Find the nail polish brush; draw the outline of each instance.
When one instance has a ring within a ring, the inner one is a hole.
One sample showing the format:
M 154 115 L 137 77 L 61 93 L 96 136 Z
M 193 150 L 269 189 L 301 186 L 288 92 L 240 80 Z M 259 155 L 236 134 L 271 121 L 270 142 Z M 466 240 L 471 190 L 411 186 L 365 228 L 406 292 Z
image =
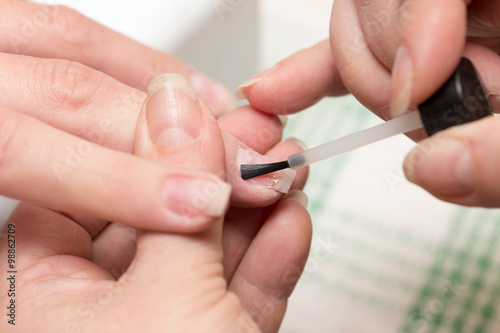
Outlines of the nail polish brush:
M 493 110 L 485 90 L 473 65 L 468 59 L 462 58 L 454 73 L 438 91 L 423 103 L 419 105 L 417 112 L 412 112 L 375 126 L 346 136 L 307 150 L 289 156 L 287 160 L 279 162 L 266 164 L 251 164 L 241 165 L 241 175 L 244 180 L 288 168 L 298 169 L 328 158 L 398 134 L 409 132 L 423 127 L 429 136 L 450 127 L 471 122 L 493 114 Z

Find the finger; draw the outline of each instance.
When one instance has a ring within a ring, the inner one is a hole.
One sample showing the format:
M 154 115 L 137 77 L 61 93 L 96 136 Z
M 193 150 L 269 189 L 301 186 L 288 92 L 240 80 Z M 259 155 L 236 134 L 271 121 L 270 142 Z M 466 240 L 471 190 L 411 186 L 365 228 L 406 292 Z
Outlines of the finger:
M 131 263 L 136 251 L 136 229 L 115 223 L 111 223 L 93 240 L 92 249 L 92 262 L 93 262 L 112 274 L 115 279 L 118 279 L 127 269 Z
M 0 288 L 7 290 L 12 288 L 12 282 L 16 286 L 12 291 L 11 296 L 15 296 L 17 313 L 40 313 L 41 309 L 58 307 L 61 311 L 56 311 L 63 324 L 57 329 L 62 331 L 70 317 L 64 315 L 64 308 L 75 314 L 78 305 L 90 304 L 103 293 L 112 290 L 116 283 L 112 275 L 89 260 L 92 254 L 92 239 L 84 228 L 67 216 L 50 210 L 21 202 L 10 216 L 6 226 L 0 238 L 0 255 L 5 258 L 13 258 L 9 265 L 7 260 L 0 261 L 0 269 L 5 272 L 10 271 L 8 275 L 12 280 L 2 278 L 0 282 Z M 47 319 L 50 315 L 40 320 L 14 323 L 23 331 L 38 331 L 41 325 L 54 327 L 54 323 Z M 0 301 L 3 305 L 7 306 L 3 300 L 9 301 L 4 296 Z
M 227 113 L 218 119 L 218 123 L 221 129 L 227 133 L 233 136 L 252 149 L 261 154 L 263 154 L 274 146 L 279 143 L 282 137 L 283 125 L 282 118 L 267 113 L 261 112 L 249 106 L 244 106 Z
M 76 223 L 86 231 L 92 242 L 91 258 L 87 258 L 100 267 L 107 271 L 117 280 L 122 275 L 129 266 L 135 252 L 135 239 L 136 229 L 120 224 L 114 223 L 84 215 L 65 212 L 55 212 L 65 217 L 72 223 Z
M 0 89 L 5 97 L 2 103 L 22 112 L 31 115 L 59 128 L 101 145 L 127 152 L 133 152 L 133 134 L 140 110 L 144 102 L 145 94 L 122 84 L 97 71 L 81 65 L 58 60 L 49 60 L 0 54 L 0 69 L 6 73 L 5 79 L 0 85 Z M 277 118 L 247 107 L 230 113 L 220 121 L 223 127 L 239 136 L 258 150 L 264 152 L 281 140 L 281 125 Z M 227 163 L 233 167 L 233 174 L 239 175 L 239 164 L 234 163 L 237 147 L 244 147 L 240 141 L 227 134 L 230 142 L 225 145 L 231 147 L 233 160 Z M 272 200 L 278 200 L 281 195 L 270 189 Z M 228 180 L 242 182 L 238 175 Z M 262 204 L 269 204 L 269 196 L 265 196 Z M 19 97 L 19 91 L 30 92 Z M 251 200 L 260 200 L 260 196 L 254 196 Z M 208 146 L 206 152 L 210 152 L 212 146 Z M 41 106 L 34 109 L 33 105 Z M 275 184 L 278 189 L 281 184 Z M 251 190 L 258 192 L 258 188 Z M 34 86 L 32 82 L 39 83 Z
M 229 134 L 223 133 L 225 147 L 226 161 L 226 180 L 233 185 L 233 191 L 231 195 L 231 202 L 234 206 L 246 208 L 261 207 L 266 207 L 278 201 L 291 187 L 295 177 L 296 172 L 290 169 L 286 169 L 247 180 L 241 179 L 241 164 L 264 164 L 278 161 L 277 159 L 264 155 L 259 154 L 250 148 L 244 145 L 238 140 Z M 288 151 L 283 151 L 282 156 L 286 155 Z
M 13 232 L 11 234 L 12 244 L 16 244 L 16 269 L 23 272 L 22 277 L 24 283 L 37 280 L 41 280 L 45 277 L 53 278 L 57 276 L 71 277 L 76 275 L 88 279 L 113 280 L 112 276 L 104 270 L 100 269 L 90 262 L 92 254 L 92 240 L 86 229 L 71 219 L 48 209 L 35 206 L 25 203 L 21 203 L 10 216 L 7 224 Z M 6 253 L 8 247 L 3 243 L 0 252 Z M 7 239 L 6 228 L 3 235 Z
M 100 72 L 77 63 L 63 60 L 44 59 L 0 53 L 0 72 L 4 73 L 0 80 L 0 93 L 3 97 L 0 105 L 32 116 L 60 129 L 107 147 L 127 152 L 133 152 L 133 137 L 138 116 L 147 95 L 125 85 Z M 220 118 L 220 126 L 256 150 L 263 153 L 281 140 L 282 126 L 278 118 L 248 107 L 241 107 Z
M 219 120 L 220 128 L 228 131 L 223 133 L 226 158 L 226 179 L 233 187 L 231 198 L 231 204 L 240 207 L 266 207 L 278 200 L 291 188 L 295 172 L 288 170 L 245 182 L 241 177 L 241 164 L 254 163 L 271 163 L 277 158 L 286 159 L 287 154 L 292 154 L 301 149 L 296 142 L 285 141 L 289 144 L 285 146 L 278 144 L 275 156 L 262 155 L 277 144 L 281 138 L 282 125 L 278 117 L 260 112 L 250 107 L 244 107 L 225 114 Z M 305 182 L 308 173 L 303 173 L 306 169 L 300 173 L 297 182 Z
M 258 232 L 279 203 L 277 203 L 266 207 L 258 208 L 245 208 L 231 207 L 226 215 L 224 222 L 222 243 L 224 256 L 223 258 L 224 276 L 227 281 L 231 281 L 238 266 Z
M 210 318 L 210 313 L 214 307 L 224 306 L 229 301 L 236 307 L 235 299 L 229 300 L 226 293 L 226 286 L 222 278 L 221 253 L 220 243 L 222 224 L 222 217 L 216 225 L 204 232 L 188 236 L 183 236 L 164 233 L 143 232 L 139 233 L 136 257 L 124 277 L 145 276 L 134 281 L 127 296 L 138 297 L 139 292 L 145 299 L 171 300 L 158 308 L 158 303 L 150 305 L 154 320 L 167 321 L 171 318 L 187 323 L 192 316 L 197 317 L 199 310 L 201 318 Z M 224 178 L 224 145 L 215 119 L 208 108 L 196 95 L 185 78 L 176 74 L 158 76 L 152 81 L 148 90 L 148 99 L 140 115 L 137 127 L 135 142 L 135 152 L 141 156 L 187 170 L 211 172 Z M 160 281 L 163 288 L 151 288 Z M 229 192 L 227 192 L 224 211 L 228 204 Z M 146 272 L 155 271 L 154 276 Z M 219 318 L 225 322 L 229 318 Z
M 275 207 L 274 204 L 257 209 L 232 207 L 226 216 L 224 225 L 223 242 L 225 256 L 224 259 L 224 271 L 226 279 L 230 281 L 236 269 L 254 238 Z M 303 150 L 302 143 L 296 139 L 292 138 L 281 143 L 269 151 L 267 155 L 274 158 L 283 160 L 289 155 Z M 296 175 L 290 189 L 295 189 L 302 190 L 307 179 L 309 169 L 307 167 L 296 170 Z
M 472 1 L 468 7 L 468 14 L 467 21 L 468 19 L 467 35 L 469 39 L 480 42 L 484 45 L 493 49 L 497 52 L 499 51 L 498 42 L 500 35 L 500 31 L 495 23 L 500 17 L 499 8 L 500 10 L 500 3 L 497 1 Z
M 72 9 L 62 6 L 53 6 L 14 1 L 10 1 L 4 4 L 0 21 L 0 29 L 8 33 L 0 35 L 0 50 L 4 52 L 31 55 L 37 57 L 67 59 L 76 61 L 103 72 L 130 86 L 146 91 L 149 81 L 158 74 L 172 72 L 181 74 L 189 78 L 195 90 L 213 109 L 218 115 L 233 108 L 234 101 L 227 89 L 175 58 L 142 45 L 87 18 Z
M 225 178 L 224 167 L 224 146 L 218 125 L 209 108 L 197 96 L 186 78 L 178 74 L 164 74 L 153 79 L 148 90 L 148 98 L 139 117 L 137 125 L 136 132 L 134 152 L 140 156 L 159 161 L 177 167 L 190 170 L 202 171 L 215 174 L 221 178 Z M 229 185 L 226 189 L 229 195 Z
M 296 138 L 290 138 L 285 141 L 277 145 L 268 151 L 266 155 L 274 159 L 279 160 L 287 160 L 288 156 L 297 153 L 306 149 L 305 143 L 300 140 Z M 292 184 L 290 189 L 295 189 L 302 190 L 306 183 L 309 173 L 309 167 L 304 167 L 297 170 Z
M 0 105 L 34 117 L 62 130 L 107 147 L 132 153 L 133 147 L 133 138 L 138 115 L 146 96 L 144 93 L 123 84 L 100 72 L 77 63 L 64 60 L 44 59 L 0 53 L 0 93 L 2 97 Z
M 204 229 L 217 219 L 210 207 L 211 200 L 217 200 L 216 196 L 207 198 L 199 203 L 193 195 L 181 190 L 186 187 L 177 188 L 179 184 L 190 184 L 189 188 L 204 188 L 205 184 L 218 184 L 214 179 L 203 174 L 178 171 L 126 154 L 107 149 L 55 129 L 37 120 L 10 110 L 0 108 L 0 188 L 0 194 L 57 210 L 89 215 L 118 222 L 135 227 L 184 232 Z M 182 207 L 177 204 L 187 197 L 192 199 L 192 206 Z M 126 209 L 116 209 L 116 207 L 126 207 Z M 185 216 L 187 210 L 191 215 Z
M 332 54 L 328 40 L 301 51 L 280 62 L 272 69 L 259 74 L 240 85 L 237 91 L 237 96 L 240 100 L 245 98 L 257 109 L 274 114 L 290 114 L 304 109 L 314 104 L 320 99 L 326 96 L 334 96 L 341 95 L 347 92 L 339 76 L 337 64 Z
M 495 52 L 489 48 L 472 42 L 467 42 L 463 55 L 471 60 L 478 72 L 484 85 L 486 90 L 489 94 L 492 105 L 495 112 L 500 112 L 500 80 L 498 79 L 500 76 L 500 56 Z
M 471 206 L 500 207 L 500 198 L 498 168 L 500 164 L 500 148 L 497 143 L 500 138 L 500 118 L 489 117 L 480 121 L 450 129 L 423 141 L 407 158 L 404 165 L 405 174 L 411 181 L 427 190 L 434 195 L 444 200 L 458 204 Z
M 406 111 L 410 106 L 419 104 L 432 95 L 449 77 L 458 64 L 465 44 L 467 8 L 468 0 L 448 0 L 436 2 L 431 0 L 386 1 L 382 0 L 372 1 L 357 0 L 356 5 L 361 27 L 371 50 L 379 61 L 386 67 L 392 69 L 391 96 L 392 114 L 399 115 Z
M 287 300 L 300 276 L 308 255 L 312 230 L 310 218 L 305 207 L 307 203 L 307 199 L 301 191 L 293 191 L 283 199 L 264 225 L 248 250 L 229 285 L 229 290 L 233 291 L 240 299 L 244 307 L 250 314 L 263 332 L 277 332 L 286 308 Z
M 378 115 L 386 113 L 388 109 L 390 98 L 390 74 L 386 67 L 380 62 L 370 48 L 362 29 L 358 15 L 357 9 L 354 2 L 350 0 L 334 1 L 330 30 L 330 43 L 333 55 L 339 69 L 340 75 L 345 86 L 361 103 Z

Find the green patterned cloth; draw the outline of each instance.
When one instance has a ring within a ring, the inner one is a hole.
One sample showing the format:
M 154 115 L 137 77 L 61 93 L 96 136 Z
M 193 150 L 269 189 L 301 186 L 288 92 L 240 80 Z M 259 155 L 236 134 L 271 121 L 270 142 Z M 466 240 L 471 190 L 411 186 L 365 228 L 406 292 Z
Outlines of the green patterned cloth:
M 316 164 L 312 166 L 310 179 L 305 190 L 310 199 L 309 207 L 314 223 L 314 238 L 306 270 L 291 300 L 289 310 L 281 331 L 289 333 L 316 332 L 374 332 L 500 332 L 500 318 L 497 307 L 500 290 L 500 245 L 498 241 L 500 230 L 500 210 L 465 208 L 441 202 L 404 179 L 401 168 L 402 160 L 415 144 L 401 135 Z M 316 106 L 290 119 L 286 134 L 303 139 L 311 147 L 381 122 L 351 97 L 325 99 Z

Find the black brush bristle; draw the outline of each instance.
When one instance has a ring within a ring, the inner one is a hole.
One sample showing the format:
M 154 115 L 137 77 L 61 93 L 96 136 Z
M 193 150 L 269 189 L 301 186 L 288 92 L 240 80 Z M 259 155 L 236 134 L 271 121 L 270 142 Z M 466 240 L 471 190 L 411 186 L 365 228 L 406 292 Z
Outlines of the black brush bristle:
M 246 180 L 255 177 L 284 169 L 289 168 L 288 161 L 281 161 L 283 162 L 278 162 L 266 164 L 251 164 L 241 165 L 241 175 L 242 179 Z

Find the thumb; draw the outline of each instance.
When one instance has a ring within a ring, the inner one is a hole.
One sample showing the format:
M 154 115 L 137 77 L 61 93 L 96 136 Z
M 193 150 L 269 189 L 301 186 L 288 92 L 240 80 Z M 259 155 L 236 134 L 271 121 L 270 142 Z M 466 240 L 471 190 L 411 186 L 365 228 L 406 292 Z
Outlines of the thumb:
M 412 105 L 417 105 L 425 100 L 443 84 L 458 64 L 465 44 L 467 4 L 471 0 L 409 0 L 402 2 L 399 12 L 398 23 L 401 36 L 392 70 L 391 97 L 391 108 L 394 116 L 401 114 Z
M 150 232 L 140 232 L 136 256 L 130 272 L 140 273 L 153 270 L 158 274 L 140 281 L 147 286 L 160 276 L 168 280 L 174 270 L 181 276 L 186 272 L 200 270 L 220 259 L 220 240 L 221 220 L 228 206 L 231 186 L 223 182 L 225 161 L 224 154 L 225 150 L 221 134 L 214 116 L 193 91 L 192 87 L 184 77 L 178 74 L 166 74 L 154 78 L 148 89 L 148 96 L 138 120 L 135 141 L 135 153 L 142 157 L 156 161 L 165 166 L 179 169 L 179 180 L 167 190 L 176 193 L 181 191 L 188 194 L 178 205 L 187 207 L 184 213 L 189 217 L 191 211 L 190 207 L 196 206 L 198 201 L 214 203 L 214 196 L 220 203 L 211 208 L 215 209 L 211 226 L 202 232 L 182 237 L 180 235 Z M 194 174 L 212 181 L 204 182 L 184 182 L 185 174 Z M 182 254 L 182 258 L 172 254 L 172 249 Z M 158 265 L 160 260 L 164 260 L 163 265 Z
M 200 219 L 206 223 L 199 223 L 198 231 L 211 225 L 224 215 L 228 205 L 231 189 L 230 185 L 222 181 L 225 176 L 225 162 L 224 147 L 221 134 L 216 121 L 209 108 L 199 99 L 186 79 L 178 74 L 165 74 L 154 78 L 149 87 L 147 99 L 138 118 L 134 150 L 136 155 L 160 162 L 163 166 L 176 170 L 178 176 L 172 178 L 169 185 L 164 188 L 166 200 L 175 200 L 180 213 L 188 224 L 193 225 L 191 219 L 196 218 Z
M 219 198 L 220 205 L 216 207 L 218 217 L 207 230 L 195 234 L 185 235 L 142 231 L 138 234 L 136 255 L 124 278 L 134 278 L 125 297 L 128 301 L 140 298 L 146 300 L 140 310 L 150 314 L 150 319 L 145 325 L 142 319 L 135 323 L 145 331 L 156 331 L 161 327 L 176 331 L 193 332 L 192 326 L 207 327 L 208 331 L 218 323 L 222 326 L 228 325 L 242 314 L 241 307 L 237 299 L 226 292 L 226 283 L 223 276 L 221 238 L 222 226 L 222 217 L 229 203 L 230 186 L 223 182 L 225 161 L 224 154 L 225 149 L 217 123 L 207 106 L 198 98 L 185 78 L 177 74 L 167 74 L 155 78 L 150 84 L 147 99 L 137 123 L 135 143 L 135 153 L 143 157 L 157 161 L 166 166 L 177 168 L 181 174 L 194 171 L 199 174 L 213 177 L 212 183 L 183 183 L 173 184 L 169 190 L 173 192 L 182 191 L 189 193 L 205 195 L 208 202 L 213 202 L 213 196 Z M 184 198 L 188 207 L 192 207 L 190 195 Z
M 498 171 L 500 167 L 500 122 L 499 118 L 489 117 L 474 123 L 455 127 L 442 132 L 423 141 L 409 154 L 404 163 L 404 171 L 409 180 L 425 189 L 440 199 L 462 205 L 492 207 L 500 207 L 500 175 Z

